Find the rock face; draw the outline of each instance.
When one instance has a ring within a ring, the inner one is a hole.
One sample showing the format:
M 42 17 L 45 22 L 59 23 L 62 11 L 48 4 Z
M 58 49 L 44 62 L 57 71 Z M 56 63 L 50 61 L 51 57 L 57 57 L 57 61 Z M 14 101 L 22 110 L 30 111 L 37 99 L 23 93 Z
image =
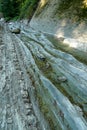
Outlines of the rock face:
M 20 35 L 13 34 L 9 30 L 9 25 L 4 25 L 4 29 L 0 30 L 0 78 L 0 130 L 58 130 L 87 130 L 87 65 L 79 61 L 71 55 L 56 48 L 55 44 L 49 40 L 46 34 L 42 33 L 43 32 L 36 31 L 30 27 L 29 29 L 25 25 L 21 30 Z
M 9 32 L 6 26 L 4 24 L 4 29 L 0 29 L 0 70 L 0 130 L 41 130 L 49 130 L 49 126 L 47 122 L 45 120 L 39 109 L 38 104 L 36 104 L 36 100 L 34 95 L 32 91 L 34 87 L 32 84 L 28 74 L 27 75 L 26 69 L 26 65 L 25 63 L 26 58 L 30 58 L 25 56 L 24 56 L 25 51 L 20 50 L 24 48 L 18 47 L 20 46 L 15 44 L 21 44 L 17 42 L 19 42 L 13 33 Z M 25 57 L 25 61 L 23 58 L 22 60 L 22 55 L 24 59 Z M 23 52 L 23 56 L 22 53 L 22 51 Z M 31 93 L 31 97 L 30 95 Z M 27 65 L 28 67 L 28 64 Z
M 72 21 L 72 17 L 77 18 L 75 17 L 73 13 L 75 12 L 71 10 L 68 15 L 68 13 L 67 13 L 69 9 L 71 9 L 73 5 L 72 4 L 68 10 L 69 3 L 67 6 L 67 9 L 63 12 L 66 12 L 65 16 L 63 16 L 64 14 L 65 13 L 61 14 L 61 12 L 63 11 L 59 10 L 59 7 L 62 1 L 61 1 L 59 0 L 41 0 L 39 5 L 36 11 L 34 16 L 33 17 L 33 18 L 30 23 L 30 26 L 37 30 L 41 31 L 55 35 L 56 35 L 57 39 L 58 38 L 62 37 L 65 38 L 64 42 L 65 42 L 70 46 L 75 48 L 79 48 L 81 51 L 81 49 L 87 51 L 87 25 L 86 27 L 87 23 L 87 19 L 81 22 L 77 22 L 73 19 Z M 63 1 L 64 3 L 65 1 L 63 0 Z M 72 14 L 73 14 L 73 16 L 71 16 Z M 62 6 L 61 9 L 63 8 Z M 68 17 L 69 14 L 69 19 Z M 76 2 L 75 4 L 77 4 Z M 78 6 L 77 7 L 78 9 Z M 75 11 L 75 8 L 74 9 Z

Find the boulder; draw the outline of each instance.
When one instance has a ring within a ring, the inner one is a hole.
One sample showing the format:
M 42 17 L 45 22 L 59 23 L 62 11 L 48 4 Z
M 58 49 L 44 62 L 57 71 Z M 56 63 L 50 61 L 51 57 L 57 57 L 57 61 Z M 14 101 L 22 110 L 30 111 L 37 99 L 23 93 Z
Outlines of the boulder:
M 20 32 L 20 28 L 14 28 L 10 30 L 12 33 L 19 34 Z
M 16 23 L 10 22 L 8 25 L 8 27 L 10 31 L 11 32 L 17 34 L 19 34 L 21 30 L 20 31 L 20 26 Z

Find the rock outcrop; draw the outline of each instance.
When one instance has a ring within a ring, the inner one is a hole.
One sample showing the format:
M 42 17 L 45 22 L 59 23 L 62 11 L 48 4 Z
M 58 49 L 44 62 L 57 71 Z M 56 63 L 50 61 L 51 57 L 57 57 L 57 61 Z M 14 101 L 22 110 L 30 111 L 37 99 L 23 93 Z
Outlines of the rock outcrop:
M 64 38 L 64 43 L 66 43 L 70 46 L 76 48 L 76 49 L 79 48 L 85 51 L 87 51 L 87 21 L 86 17 L 83 21 L 83 18 L 79 23 L 79 19 L 77 22 L 75 19 L 77 16 L 74 15 L 79 13 L 74 13 L 75 9 L 76 11 L 76 7 L 79 8 L 79 3 L 82 4 L 84 4 L 80 1 L 76 1 L 76 3 L 74 5 L 76 5 L 74 8 L 73 5 L 72 0 L 70 5 L 72 6 L 68 7 L 69 6 L 69 2 L 62 0 L 64 1 L 56 0 L 41 0 L 39 5 L 31 21 L 30 22 L 30 26 L 40 31 L 54 35 L 58 38 Z M 65 4 L 68 3 L 67 5 L 64 5 L 67 7 L 62 7 L 61 5 L 61 9 L 59 8 L 61 4 L 61 2 L 64 3 L 65 1 Z M 62 14 L 62 10 L 64 10 L 64 8 L 68 8 L 63 12 Z M 86 6 L 84 5 L 80 5 L 81 7 Z M 73 7 L 73 9 L 71 8 Z M 70 11 L 72 12 L 69 12 Z
M 55 15 L 55 13 L 61 1 L 55 0 L 41 0 L 40 4 L 36 12 L 31 21 L 28 27 L 26 19 L 24 25 L 23 22 L 7 23 L 1 21 L 0 26 L 0 130 L 87 130 L 87 57 L 87 47 L 86 42 L 83 44 L 84 41 L 86 41 L 86 27 L 83 31 L 83 35 L 82 39 L 78 39 L 81 36 L 82 32 L 78 36 L 77 31 L 78 33 L 82 30 L 75 30 L 76 24 L 73 24 L 72 29 L 70 29 L 72 24 L 65 20 L 58 20 Z M 84 27 L 82 25 L 81 29 Z M 76 35 L 75 37 L 74 31 Z M 60 35 L 60 33 L 64 35 Z M 77 38 L 77 42 L 76 39 L 73 38 Z M 83 40 L 83 42 L 80 41 Z M 85 47 L 82 46 L 85 45 Z
M 48 39 L 46 34 L 36 31 L 30 27 L 29 29 L 25 25 L 21 30 L 20 35 L 14 34 L 9 31 L 7 25 L 4 25 L 4 32 L 2 29 L 1 35 L 0 56 L 1 56 L 0 61 L 1 65 L 0 66 L 0 76 L 1 74 L 0 85 L 0 129 L 3 130 L 5 129 L 10 130 L 29 130 L 27 129 L 34 130 L 69 130 L 67 129 L 74 130 L 86 130 L 87 128 L 87 71 L 87 65 L 82 63 L 75 58 L 71 55 L 56 48 L 54 43 Z
M 21 28 L 20 30 L 20 26 L 17 21 L 16 23 L 13 22 L 9 22 L 11 23 L 8 23 L 9 30 L 13 33 L 18 34 L 20 34 Z

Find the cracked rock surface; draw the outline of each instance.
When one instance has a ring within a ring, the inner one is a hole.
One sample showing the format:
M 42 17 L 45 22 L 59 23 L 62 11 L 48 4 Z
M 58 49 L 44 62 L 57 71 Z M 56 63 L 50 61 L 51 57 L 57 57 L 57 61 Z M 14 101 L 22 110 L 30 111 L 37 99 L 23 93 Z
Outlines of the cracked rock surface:
M 79 61 L 71 55 L 56 48 L 54 44 L 47 37 L 45 33 L 38 32 L 31 28 L 28 29 L 26 26 L 23 27 L 20 34 L 14 34 L 9 31 L 8 25 L 4 24 L 4 28 L 0 28 L 0 130 L 86 130 L 87 128 L 87 65 Z

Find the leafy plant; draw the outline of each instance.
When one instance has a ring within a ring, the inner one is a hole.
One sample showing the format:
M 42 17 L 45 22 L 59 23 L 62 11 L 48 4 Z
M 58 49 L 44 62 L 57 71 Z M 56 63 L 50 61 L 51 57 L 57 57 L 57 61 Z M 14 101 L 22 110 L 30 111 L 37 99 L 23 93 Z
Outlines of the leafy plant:
M 34 13 L 36 8 L 39 1 L 40 0 L 26 0 L 22 3 L 20 11 L 21 13 L 20 14 L 20 18 L 24 17 L 31 18 L 33 14 Z

